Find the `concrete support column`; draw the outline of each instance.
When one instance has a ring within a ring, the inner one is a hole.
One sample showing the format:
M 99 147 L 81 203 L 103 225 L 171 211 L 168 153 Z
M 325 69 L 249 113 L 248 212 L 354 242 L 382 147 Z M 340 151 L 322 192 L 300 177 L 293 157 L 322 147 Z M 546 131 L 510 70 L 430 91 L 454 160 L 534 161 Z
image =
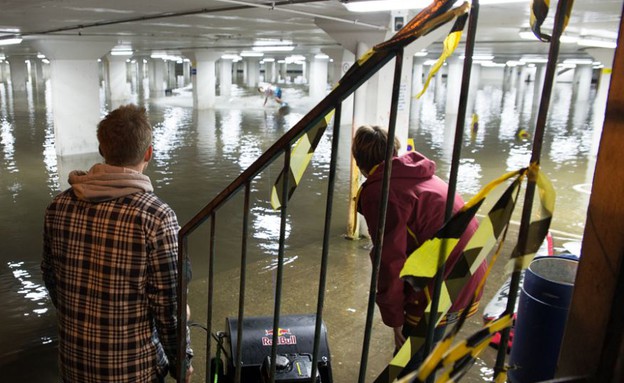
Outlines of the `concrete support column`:
M 162 59 L 158 58 L 152 60 L 153 66 L 153 72 L 150 76 L 150 89 L 151 97 L 160 97 L 164 96 L 165 90 L 165 78 L 166 64 Z
M 165 64 L 166 71 L 165 75 L 166 83 L 166 88 L 169 89 L 173 89 L 178 87 L 178 84 L 176 74 L 176 62 L 174 61 L 166 61 L 166 66 Z
M 31 60 L 31 65 L 35 67 L 33 72 L 34 78 L 35 83 L 37 87 L 41 87 L 44 83 L 45 82 L 43 68 L 43 63 L 40 58 L 39 58 Z
M 228 96 L 231 94 L 232 78 L 232 59 L 225 59 L 221 58 L 220 63 L 220 83 L 219 87 L 221 96 Z
M 288 83 L 287 67 L 287 63 L 284 60 L 280 60 L 283 62 L 279 62 L 279 77 L 278 82 Z
M 436 103 L 438 103 L 445 93 L 444 91 L 443 80 L 443 73 L 447 71 L 446 70 L 447 66 L 442 66 L 435 75 L 433 79 L 434 85 L 435 83 L 434 92 L 434 99 Z M 428 70 L 428 72 L 430 71 L 432 66 L 430 66 Z
M 214 107 L 216 100 L 216 62 L 221 56 L 220 52 L 200 51 L 195 51 L 195 58 L 196 72 L 193 78 L 193 100 L 195 109 L 208 109 Z
M 108 65 L 108 86 L 110 93 L 111 102 L 127 100 L 130 96 L 130 91 L 127 79 L 128 74 L 127 69 L 126 58 L 123 56 L 117 56 L 107 55 Z
M 539 105 L 540 103 L 542 93 L 544 84 L 546 68 L 546 65 L 541 63 L 536 64 L 536 69 L 534 87 L 534 99 L 535 105 Z
M 316 102 L 324 98 L 327 92 L 327 78 L 329 57 L 326 55 L 317 55 L 312 58 L 312 64 L 310 70 L 309 92 L 312 100 Z
M 106 42 L 93 42 L 85 43 L 67 40 L 40 40 L 35 43 L 38 47 L 51 61 L 51 94 L 55 136 L 55 145 L 57 154 L 61 156 L 97 152 L 98 148 L 96 133 L 96 127 L 101 117 L 100 113 L 99 66 L 97 59 L 109 51 L 113 44 Z
M 276 83 L 277 81 L 277 70 L 276 63 L 273 58 L 273 61 L 265 61 L 265 80 L 270 83 Z
M 446 91 L 446 113 L 449 114 L 457 115 L 458 111 L 459 99 L 461 87 L 463 65 L 461 60 L 456 56 L 452 56 L 447 59 L 448 69 Z
M 28 72 L 26 64 L 24 58 L 20 56 L 12 56 L 8 58 L 10 70 L 10 75 L 11 83 L 13 91 L 25 91 L 26 89 L 28 78 Z
M 592 64 L 577 64 L 576 68 L 576 72 L 578 72 L 578 82 L 574 88 L 575 91 L 576 101 L 585 101 L 589 100 L 590 96 L 591 85 L 592 75 Z
M 260 79 L 260 59 L 256 57 L 246 57 L 245 60 L 245 64 L 247 71 L 247 75 L 245 84 L 249 87 L 257 87 Z
M 185 60 L 183 63 L 183 72 L 184 84 L 185 86 L 191 83 L 191 74 L 190 76 L 191 70 L 191 65 L 190 60 Z

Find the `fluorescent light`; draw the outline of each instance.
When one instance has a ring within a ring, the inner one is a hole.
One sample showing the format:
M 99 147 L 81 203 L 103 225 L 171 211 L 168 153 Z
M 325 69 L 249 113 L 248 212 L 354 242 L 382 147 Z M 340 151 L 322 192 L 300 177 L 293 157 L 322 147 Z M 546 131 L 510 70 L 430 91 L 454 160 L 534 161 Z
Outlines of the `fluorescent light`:
M 295 49 L 295 46 L 293 45 L 288 46 L 284 45 L 276 45 L 274 46 L 254 46 L 253 45 L 252 50 L 257 52 L 276 51 L 291 51 Z
M 356 12 L 360 13 L 369 12 L 374 12 L 407 9 L 421 9 L 426 7 L 431 4 L 431 0 L 413 0 L 408 2 L 404 0 L 375 0 L 371 1 L 363 1 L 344 3 L 342 4 L 351 12 Z
M 50 61 L 46 58 L 42 59 L 41 61 L 46 64 L 50 64 Z
M 417 57 L 424 57 L 428 55 L 428 52 L 426 50 L 422 50 L 420 51 L 415 53 L 414 56 Z
M 273 58 L 264 58 L 263 61 L 266 62 L 275 62 L 275 59 Z
M 240 53 L 241 58 L 242 57 L 261 57 L 265 54 L 261 52 L 256 52 L 244 51 Z
M 590 65 L 594 63 L 595 62 L 591 59 L 585 58 L 580 58 L 576 59 L 566 59 L 562 62 L 565 64 L 585 65 Z
M 526 64 L 527 63 L 547 63 L 548 61 L 548 59 L 547 58 L 539 57 L 521 57 L 519 61 Z
M 519 61 L 514 60 L 510 60 L 506 62 L 506 65 L 510 67 L 520 66 L 525 64 Z
M 472 56 L 473 61 L 491 61 L 494 59 L 494 55 L 481 54 L 477 54 Z M 463 55 L 462 54 L 461 59 L 465 59 L 465 55 Z
M 577 42 L 577 44 L 582 46 L 597 47 L 615 49 L 617 45 L 615 41 L 610 41 L 593 38 L 589 38 L 581 37 Z
M 537 38 L 534 33 L 530 30 L 523 29 L 518 32 L 520 38 L 526 40 L 537 40 Z
M 573 36 L 565 34 L 563 34 L 562 36 L 561 34 L 559 41 L 562 43 L 577 43 L 579 39 L 579 37 L 577 36 Z
M 133 50 L 121 49 L 119 50 L 111 50 L 110 54 L 113 56 L 130 56 L 133 54 Z
M 241 57 L 235 54 L 225 54 L 221 56 L 221 59 L 228 60 L 233 60 L 242 59 Z
M 428 6 L 432 3 L 432 0 L 412 0 L 408 1 L 404 0 L 375 0 L 371 1 L 362 1 L 343 3 L 344 6 L 351 12 L 359 12 L 357 13 L 386 11 L 412 9 L 422 9 Z M 480 0 L 480 5 L 502 4 L 513 3 L 526 2 L 526 0 Z
M 327 54 L 319 53 L 314 56 L 314 58 L 319 59 L 329 59 L 329 56 Z
M 14 36 L 10 38 L 0 38 L 0 45 L 10 45 L 19 44 L 22 42 L 22 38 L 20 37 Z

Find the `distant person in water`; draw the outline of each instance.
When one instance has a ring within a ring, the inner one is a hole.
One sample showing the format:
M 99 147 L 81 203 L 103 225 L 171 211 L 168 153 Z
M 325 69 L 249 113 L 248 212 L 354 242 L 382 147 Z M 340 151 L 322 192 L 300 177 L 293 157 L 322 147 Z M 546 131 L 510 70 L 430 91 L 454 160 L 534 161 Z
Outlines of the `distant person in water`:
M 263 105 L 266 105 L 267 101 L 268 101 L 269 97 L 273 98 L 277 103 L 281 105 L 284 103 L 282 97 L 282 90 L 280 87 L 269 84 L 265 87 L 261 87 L 263 86 L 258 87 L 258 91 L 265 96 L 264 102 Z

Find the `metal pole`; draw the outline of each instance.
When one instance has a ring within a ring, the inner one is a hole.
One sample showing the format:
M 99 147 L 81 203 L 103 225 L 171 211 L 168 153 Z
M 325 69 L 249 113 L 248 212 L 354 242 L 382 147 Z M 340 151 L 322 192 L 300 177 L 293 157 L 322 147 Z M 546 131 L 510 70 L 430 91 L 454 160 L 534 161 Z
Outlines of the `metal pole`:
M 387 206 L 388 199 L 392 157 L 394 146 L 394 141 L 399 97 L 401 81 L 401 75 L 403 60 L 403 47 L 397 51 L 395 58 L 395 69 L 389 121 L 388 136 L 383 182 L 382 181 L 381 201 L 379 209 L 378 231 L 376 235 L 375 242 L 374 261 L 371 278 L 368 307 L 360 369 L 358 383 L 364 383 L 366 371 L 372 328 L 378 272 L 381 260 L 381 255 L 386 218 Z
M 478 0 L 473 0 L 470 12 L 463 70 L 455 133 L 451 166 L 448 187 L 445 215 L 445 222 L 452 217 L 455 198 L 459 163 L 463 141 L 463 135 L 469 90 L 472 65 L 472 58 L 475 44 L 479 5 Z M 430 318 L 428 324 L 427 335 L 425 340 L 423 356 L 427 356 L 433 347 L 436 318 L 438 310 L 442 284 L 444 280 L 445 264 L 441 258 L 438 262 L 440 264 L 438 272 L 434 282 L 434 287 L 432 297 Z M 443 241 L 440 257 L 445 253 L 446 241 Z M 433 381 L 433 376 L 428 379 L 428 382 Z
M 237 343 L 236 347 L 237 353 L 235 364 L 236 365 L 235 382 L 240 383 L 241 379 L 242 346 L 243 332 L 244 306 L 246 287 L 246 274 L 247 252 L 248 229 L 250 200 L 250 181 L 245 184 L 243 216 L 242 241 L 240 274 L 239 297 L 238 322 L 237 325 Z
M 280 229 L 277 272 L 276 280 L 273 330 L 270 365 L 270 383 L 274 383 L 275 380 L 277 348 L 278 342 L 282 287 L 283 279 L 284 250 L 285 244 L 285 235 L 287 212 L 289 184 L 289 177 L 285 175 L 282 190 L 282 199 Z M 284 152 L 285 159 L 284 164 L 284 174 L 288 174 L 290 167 L 291 153 L 290 146 L 286 146 Z
M 328 181 L 328 187 L 323 239 L 323 243 L 320 272 L 315 327 L 315 332 L 313 350 L 312 370 L 311 372 L 312 382 L 316 382 L 315 378 L 317 370 L 319 347 L 322 323 L 328 262 L 329 242 L 333 204 L 333 200 L 339 143 L 339 138 L 341 114 L 341 104 L 338 104 L 335 111 L 333 127 L 332 148 Z
M 539 164 L 542 144 L 548 110 L 551 96 L 554 77 L 558 58 L 560 42 L 559 40 L 563 30 L 569 0 L 560 0 L 558 3 L 550 46 L 548 61 L 546 71 L 534 137 L 531 160 L 531 164 Z M 535 193 L 535 180 L 528 178 L 516 250 L 512 257 L 521 256 L 526 253 L 526 248 L 533 201 Z M 517 270 L 512 273 L 507 304 L 505 314 L 510 314 L 514 312 L 520 283 L 521 271 Z M 510 330 L 508 327 L 501 334 L 501 339 L 494 370 L 495 376 L 505 371 L 505 361 Z

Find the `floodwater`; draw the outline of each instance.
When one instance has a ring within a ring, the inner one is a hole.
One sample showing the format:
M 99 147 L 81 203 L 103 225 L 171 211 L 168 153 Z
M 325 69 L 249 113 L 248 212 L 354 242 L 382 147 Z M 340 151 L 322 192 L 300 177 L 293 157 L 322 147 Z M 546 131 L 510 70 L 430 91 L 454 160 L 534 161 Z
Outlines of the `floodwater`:
M 87 169 L 101 158 L 95 154 L 59 158 L 55 155 L 49 83 L 38 86 L 31 84 L 26 92 L 14 93 L 8 85 L 0 82 L 0 232 L 4 241 L 0 255 L 0 300 L 4 308 L 0 313 L 0 369 L 5 379 L 32 382 L 57 382 L 55 354 L 55 313 L 43 287 L 39 269 L 43 212 L 50 199 L 67 185 L 67 173 L 74 169 Z M 154 158 L 147 171 L 158 194 L 174 208 L 182 225 L 189 220 L 292 126 L 312 107 L 303 86 L 285 86 L 284 96 L 291 106 L 291 114 L 279 115 L 276 105 L 265 107 L 256 91 L 234 85 L 230 99 L 219 98 L 215 110 L 193 111 L 189 89 L 180 90 L 168 97 L 150 99 L 144 87 L 135 87 L 132 101 L 146 106 L 154 129 Z M 347 220 L 349 157 L 349 126 L 342 127 L 331 229 L 331 248 L 325 314 L 336 382 L 357 382 L 370 271 L 367 254 L 368 240 L 354 241 L 343 239 Z M 542 167 L 554 184 L 558 197 L 551 230 L 557 247 L 582 236 L 600 128 L 595 128 L 592 100 L 575 103 L 572 84 L 560 83 L 555 86 L 542 153 Z M 532 134 L 537 107 L 533 105 L 533 83 L 529 83 L 523 92 L 503 91 L 502 84 L 482 84 L 473 105 L 479 117 L 479 128 L 473 134 L 467 126 L 459 170 L 458 191 L 468 199 L 486 183 L 508 171 L 526 166 L 531 155 L 532 141 L 517 134 L 522 129 Z M 320 259 L 332 131 L 326 132 L 299 187 L 291 199 L 286 229 L 284 312 L 315 313 Z M 279 232 L 279 213 L 270 208 L 270 191 L 282 165 L 280 160 L 262 171 L 252 183 L 248 271 L 250 290 L 246 311 L 250 315 L 272 316 Z M 217 213 L 217 247 L 216 273 L 221 282 L 217 286 L 213 327 L 221 327 L 226 316 L 237 316 L 238 295 L 237 290 L 241 248 L 242 196 L 237 195 Z M 450 166 L 454 122 L 445 116 L 439 93 L 431 89 L 413 110 L 409 136 L 414 139 L 417 149 L 438 163 L 438 174 L 446 179 Z M 195 321 L 205 323 L 209 224 L 191 235 L 189 252 L 194 272 L 189 299 Z M 392 349 L 390 333 L 376 318 L 371 349 L 371 376 L 388 362 Z M 491 381 L 491 359 L 479 359 L 464 381 Z M 193 331 L 198 381 L 203 380 L 204 335 Z M 494 291 L 506 277 L 500 273 L 491 277 Z M 102 103 L 102 115 L 111 107 Z

